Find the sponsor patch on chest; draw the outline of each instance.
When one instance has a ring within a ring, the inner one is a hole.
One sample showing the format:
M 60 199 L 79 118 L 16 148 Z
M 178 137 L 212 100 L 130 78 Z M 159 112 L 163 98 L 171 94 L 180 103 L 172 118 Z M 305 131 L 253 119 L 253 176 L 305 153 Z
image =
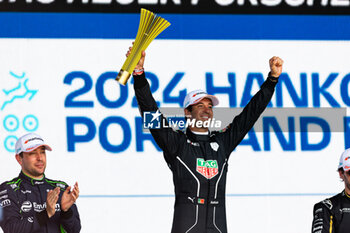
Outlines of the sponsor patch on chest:
M 217 160 L 209 160 L 205 161 L 204 159 L 198 158 L 197 157 L 197 162 L 196 171 L 208 179 L 212 179 L 214 177 L 219 173 L 218 169 L 218 165 Z
M 343 213 L 348 213 L 346 214 L 350 213 L 350 208 L 344 208 L 340 209 L 340 212 Z

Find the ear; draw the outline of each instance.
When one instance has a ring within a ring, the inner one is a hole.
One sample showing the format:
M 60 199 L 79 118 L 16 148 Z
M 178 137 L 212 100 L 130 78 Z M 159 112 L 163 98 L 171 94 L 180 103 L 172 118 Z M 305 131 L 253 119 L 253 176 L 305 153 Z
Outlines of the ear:
M 19 154 L 15 154 L 17 155 L 15 156 L 18 163 L 22 166 L 22 158 Z
M 187 109 L 185 108 L 184 110 L 185 118 L 187 118 L 187 116 L 191 116 L 191 112 Z
M 344 178 L 344 173 L 342 171 L 338 171 L 340 179 L 344 181 L 345 177 Z

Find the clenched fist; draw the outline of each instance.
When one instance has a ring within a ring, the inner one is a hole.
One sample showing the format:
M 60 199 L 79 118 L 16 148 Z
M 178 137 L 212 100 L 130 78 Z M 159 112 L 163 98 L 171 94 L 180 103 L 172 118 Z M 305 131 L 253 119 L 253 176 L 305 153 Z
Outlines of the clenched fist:
M 146 54 L 145 51 L 142 51 L 141 53 L 141 57 L 137 64 L 135 68 L 137 70 L 143 69 L 145 58 Z M 132 48 L 133 47 L 129 47 L 129 51 L 128 49 L 126 56 L 127 57 L 131 54 Z M 134 42 L 131 43 L 134 44 Z
M 280 58 L 275 56 L 273 57 L 269 60 L 270 70 L 270 74 L 273 78 L 274 77 L 278 78 L 282 72 L 283 60 Z

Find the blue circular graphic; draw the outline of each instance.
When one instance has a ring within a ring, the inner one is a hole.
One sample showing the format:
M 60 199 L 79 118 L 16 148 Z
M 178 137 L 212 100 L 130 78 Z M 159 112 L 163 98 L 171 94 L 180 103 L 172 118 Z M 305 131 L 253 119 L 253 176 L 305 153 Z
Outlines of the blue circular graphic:
M 28 115 L 24 117 L 23 121 L 23 125 L 24 129 L 30 132 L 36 131 L 39 125 L 39 122 L 37 118 L 33 115 Z
M 15 152 L 15 145 L 18 139 L 16 136 L 10 135 L 11 136 L 7 136 L 5 139 L 4 144 L 5 149 L 9 152 L 13 152 L 11 153 Z
M 19 127 L 19 122 L 18 118 L 14 115 L 7 115 L 4 120 L 3 123 L 4 128 L 8 131 L 11 132 L 12 132 L 16 131 Z

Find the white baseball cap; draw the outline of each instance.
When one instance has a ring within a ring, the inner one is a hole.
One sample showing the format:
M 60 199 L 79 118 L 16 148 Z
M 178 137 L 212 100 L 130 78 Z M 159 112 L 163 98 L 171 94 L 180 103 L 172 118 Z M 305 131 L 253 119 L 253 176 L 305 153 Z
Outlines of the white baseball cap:
M 46 150 L 52 151 L 51 147 L 47 146 L 41 136 L 38 135 L 34 133 L 29 133 L 23 136 L 18 139 L 15 146 L 15 150 L 16 154 L 20 154 L 22 152 L 30 152 L 41 146 L 44 146 Z
M 200 90 L 195 90 L 188 93 L 185 98 L 184 101 L 183 106 L 184 104 L 184 108 L 186 108 L 191 105 L 198 103 L 200 101 L 204 98 L 209 98 L 212 102 L 213 106 L 215 106 L 219 104 L 219 103 L 218 99 L 214 96 L 213 95 L 209 95 L 208 93 L 204 91 L 199 89 Z
M 340 158 L 339 165 L 338 164 L 338 169 L 343 168 L 344 171 L 349 171 L 350 169 L 350 148 L 346 150 L 345 150 L 342 154 Z

